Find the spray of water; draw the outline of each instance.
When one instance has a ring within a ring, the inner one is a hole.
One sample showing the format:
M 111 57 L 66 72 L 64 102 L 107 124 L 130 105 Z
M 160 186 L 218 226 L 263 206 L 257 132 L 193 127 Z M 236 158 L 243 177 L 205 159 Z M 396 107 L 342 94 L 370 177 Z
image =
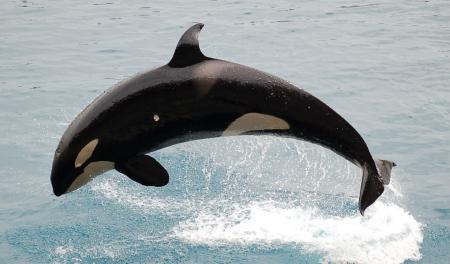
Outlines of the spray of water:
M 420 248 L 423 238 L 422 225 L 402 205 L 402 191 L 394 173 L 391 185 L 377 202 L 366 211 L 366 216 L 358 215 L 357 202 L 361 173 L 359 169 L 331 152 L 320 147 L 299 141 L 269 137 L 241 137 L 199 141 L 179 145 L 153 154 L 170 170 L 171 184 L 165 193 L 140 192 L 126 183 L 103 180 L 94 185 L 92 190 L 107 199 L 142 213 L 159 213 L 178 217 L 178 221 L 172 226 L 167 226 L 169 231 L 164 239 L 181 241 L 213 247 L 228 245 L 282 247 L 289 244 L 306 252 L 320 254 L 323 262 L 344 263 L 401 263 L 407 260 L 417 260 L 421 258 Z

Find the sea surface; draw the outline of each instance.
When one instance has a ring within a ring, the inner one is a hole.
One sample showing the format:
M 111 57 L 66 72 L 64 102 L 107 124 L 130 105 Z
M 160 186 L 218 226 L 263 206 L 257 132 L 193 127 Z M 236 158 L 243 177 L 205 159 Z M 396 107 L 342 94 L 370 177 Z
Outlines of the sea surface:
M 450 263 L 450 1 L 239 1 L 135 1 L 98 0 L 82 1 L 12 1 L 0 0 L 0 263 Z M 338 112 L 358 130 L 366 141 L 374 157 L 392 160 L 399 164 L 393 171 L 391 183 L 381 198 L 361 216 L 357 206 L 361 176 L 359 169 L 327 149 L 301 141 L 270 136 L 249 136 L 209 139 L 172 146 L 150 154 L 166 167 L 171 177 L 170 184 L 163 188 L 144 187 L 113 171 L 104 174 L 76 192 L 60 197 L 53 196 L 50 180 L 50 171 L 54 152 L 61 136 L 71 121 L 91 100 L 119 81 L 169 62 L 181 33 L 195 22 L 203 22 L 205 26 L 200 35 L 200 45 L 206 55 L 247 65 L 279 76 L 317 96 Z

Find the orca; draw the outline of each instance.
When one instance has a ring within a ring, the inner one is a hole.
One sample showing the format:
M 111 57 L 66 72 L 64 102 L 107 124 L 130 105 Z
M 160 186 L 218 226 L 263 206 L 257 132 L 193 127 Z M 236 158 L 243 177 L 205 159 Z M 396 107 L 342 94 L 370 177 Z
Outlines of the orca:
M 373 159 L 363 138 L 345 119 L 324 103 L 309 93 L 276 76 L 245 66 L 223 60 L 206 57 L 199 48 L 198 36 L 204 24 L 198 23 L 189 28 L 182 36 L 177 45 L 173 57 L 167 65 L 137 75 L 121 82 L 106 91 L 91 102 L 72 122 L 63 135 L 55 152 L 52 168 L 51 179 L 54 194 L 57 196 L 74 191 L 105 171 L 114 169 L 143 185 L 160 187 L 169 183 L 169 176 L 165 168 L 147 153 L 182 142 L 207 138 L 248 134 L 270 134 L 301 139 L 323 146 L 340 155 L 362 169 L 362 179 L 359 201 L 359 208 L 361 215 L 384 192 L 384 185 L 389 183 L 391 169 L 396 164 L 390 161 Z

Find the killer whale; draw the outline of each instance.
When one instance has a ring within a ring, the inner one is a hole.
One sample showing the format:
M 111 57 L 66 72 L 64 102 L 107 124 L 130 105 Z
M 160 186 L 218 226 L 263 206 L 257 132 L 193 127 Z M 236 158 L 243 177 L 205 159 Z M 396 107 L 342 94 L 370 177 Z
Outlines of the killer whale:
M 169 183 L 169 176 L 164 167 L 146 153 L 182 142 L 205 138 L 267 133 L 297 138 L 321 145 L 342 156 L 362 169 L 363 173 L 359 199 L 359 209 L 361 214 L 384 192 L 384 185 L 389 183 L 391 169 L 396 164 L 390 161 L 373 159 L 367 146 L 360 134 L 343 118 L 326 104 L 307 92 L 273 75 L 238 64 L 205 56 L 200 50 L 198 36 L 204 25 L 199 23 L 192 26 L 183 34 L 177 45 L 173 56 L 168 64 L 125 80 L 110 88 L 91 102 L 73 121 L 62 136 L 54 155 L 51 174 L 51 181 L 54 194 L 59 196 L 77 189 L 105 171 L 115 169 L 137 182 L 146 186 L 163 186 Z

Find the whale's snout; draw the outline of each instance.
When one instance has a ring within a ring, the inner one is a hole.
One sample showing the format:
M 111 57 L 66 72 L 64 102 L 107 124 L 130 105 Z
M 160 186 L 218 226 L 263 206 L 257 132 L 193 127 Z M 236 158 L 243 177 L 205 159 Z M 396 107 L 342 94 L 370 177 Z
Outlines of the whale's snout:
M 73 148 L 69 148 L 71 141 L 66 140 L 64 136 L 58 146 L 55 152 L 52 166 L 51 177 L 50 175 L 53 192 L 56 196 L 60 196 L 66 193 L 74 180 L 83 170 L 83 166 L 76 166 L 75 162 L 76 156 Z
M 58 196 L 74 191 L 85 185 L 95 177 L 109 170 L 114 169 L 114 162 L 107 159 L 102 159 L 102 154 L 95 154 L 95 152 L 99 143 L 99 139 L 96 138 L 91 140 L 81 140 L 76 144 L 69 144 L 65 145 L 63 140 L 59 146 L 55 153 L 51 175 L 51 181 L 54 194 Z M 83 142 L 80 145 L 79 142 Z
M 51 182 L 53 190 L 53 192 L 56 196 L 60 196 L 65 193 L 68 187 L 69 183 L 68 183 L 70 176 L 70 172 L 71 171 L 66 168 L 65 168 L 63 159 L 60 158 L 58 154 L 56 154 L 53 163 L 51 174 Z

